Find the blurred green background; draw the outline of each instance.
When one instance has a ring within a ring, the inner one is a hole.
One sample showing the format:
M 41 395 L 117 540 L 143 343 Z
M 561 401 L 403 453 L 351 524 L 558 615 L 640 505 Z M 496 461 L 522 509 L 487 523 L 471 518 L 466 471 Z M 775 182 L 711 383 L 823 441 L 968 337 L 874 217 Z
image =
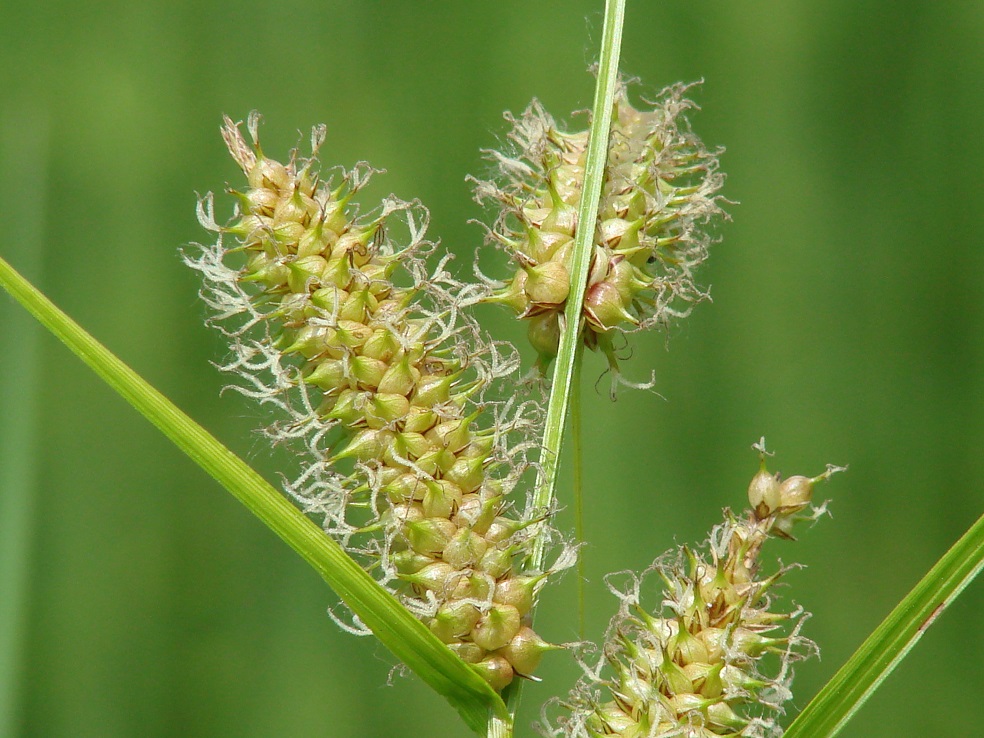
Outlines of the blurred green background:
M 809 567 L 790 576 L 787 593 L 815 613 L 805 632 L 821 644 L 824 657 L 798 669 L 795 705 L 802 706 L 901 597 L 984 509 L 984 84 L 984 4 L 878 0 L 629 2 L 622 66 L 651 93 L 674 81 L 704 78 L 693 126 L 709 145 L 725 145 L 726 196 L 738 202 L 701 277 L 715 298 L 665 335 L 639 336 L 628 372 L 642 379 L 655 367 L 658 395 L 632 391 L 609 403 L 599 357 L 589 357 L 585 372 L 589 635 L 598 636 L 615 606 L 600 580 L 607 571 L 643 567 L 671 544 L 700 540 L 725 505 L 740 505 L 757 460 L 748 446 L 764 433 L 785 473 L 818 473 L 828 461 L 852 467 L 820 492 L 832 498 L 832 517 L 776 552 Z M 219 335 L 203 328 L 196 278 L 178 261 L 179 246 L 205 237 L 194 220 L 195 191 L 220 190 L 238 174 L 217 136 L 221 113 L 264 112 L 266 151 L 281 155 L 314 123 L 329 124 L 324 161 L 349 165 L 362 158 L 389 170 L 373 191 L 421 198 L 433 211 L 431 234 L 460 254 L 463 271 L 482 235 L 464 175 L 488 170 L 479 153 L 504 135 L 503 109 L 518 111 L 535 95 L 559 117 L 590 105 L 602 0 L 530 3 L 164 1 L 3 3 L 0 31 L 0 252 L 110 348 L 274 481 L 291 459 L 271 456 L 255 432 L 267 414 L 219 388 L 224 381 L 208 362 L 224 357 Z M 413 678 L 386 681 L 394 662 L 375 642 L 342 634 L 324 613 L 337 600 L 314 573 L 4 296 L 0 322 L 0 736 L 464 736 L 454 712 Z M 984 583 L 974 583 L 842 734 L 846 736 L 978 736 L 984 723 Z M 574 576 L 544 594 L 538 630 L 557 642 L 576 638 Z M 543 700 L 566 691 L 578 672 L 564 655 L 552 655 L 525 694 L 521 726 L 532 722 Z M 519 335 L 503 314 L 488 313 L 495 335 Z

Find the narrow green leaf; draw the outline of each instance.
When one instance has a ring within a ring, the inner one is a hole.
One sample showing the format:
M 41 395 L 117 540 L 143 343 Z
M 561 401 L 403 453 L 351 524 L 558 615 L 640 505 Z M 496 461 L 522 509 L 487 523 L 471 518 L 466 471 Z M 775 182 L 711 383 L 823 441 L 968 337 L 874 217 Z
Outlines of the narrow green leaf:
M 608 157 L 610 132 L 618 72 L 626 0 L 606 0 L 606 6 L 598 73 L 586 154 L 585 177 L 580 199 L 571 270 L 571 286 L 565 308 L 561 339 L 555 363 L 547 411 L 540 471 L 534 496 L 534 506 L 547 510 L 553 503 L 564 432 L 575 375 L 575 363 L 580 357 L 583 300 L 593 251 L 599 203 Z M 511 713 L 515 714 L 521 693 L 521 680 L 516 680 L 503 692 Z M 531 568 L 542 569 L 545 552 L 542 538 L 538 538 L 531 555 Z M 495 732 L 490 725 L 489 738 L 506 738 L 507 733 Z
M 873 632 L 846 663 L 804 709 L 785 733 L 785 738 L 826 738 L 836 735 L 914 646 L 926 631 L 984 567 L 984 515 L 950 549 Z
M 500 720 L 509 720 L 505 705 L 487 683 L 453 653 L 374 580 L 327 535 L 258 474 L 74 322 L 0 258 L 0 284 L 60 340 L 203 469 L 211 475 L 310 564 L 392 653 L 452 704 L 472 730 L 484 735 L 490 712 Z

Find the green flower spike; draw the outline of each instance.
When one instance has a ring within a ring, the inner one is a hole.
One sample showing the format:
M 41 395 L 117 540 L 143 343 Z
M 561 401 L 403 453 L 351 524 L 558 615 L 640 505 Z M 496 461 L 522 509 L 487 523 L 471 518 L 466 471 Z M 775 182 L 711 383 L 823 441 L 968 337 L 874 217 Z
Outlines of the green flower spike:
M 595 231 L 595 248 L 584 299 L 584 343 L 605 353 L 617 376 L 614 335 L 644 329 L 687 314 L 690 304 L 706 295 L 695 285 L 693 272 L 706 257 L 711 238 L 705 226 L 722 215 L 717 194 L 723 182 L 715 152 L 708 152 L 690 130 L 683 113 L 695 105 L 683 97 L 688 87 L 679 84 L 662 91 L 651 111 L 638 111 L 629 103 L 624 85 L 616 91 L 607 167 Z M 565 132 L 535 100 L 518 119 L 507 113 L 514 153 L 487 152 L 500 173 L 500 181 L 476 181 L 475 196 L 480 203 L 493 202 L 498 214 L 486 238 L 505 251 L 517 266 L 507 283 L 486 279 L 490 292 L 487 301 L 508 305 L 529 323 L 529 338 L 538 353 L 541 369 L 556 355 L 561 322 L 569 289 L 572 247 L 585 164 L 587 131 Z
M 609 587 L 622 605 L 610 624 L 598 663 L 582 663 L 585 675 L 563 704 L 568 712 L 552 724 L 545 718 L 541 733 L 557 738 L 598 738 L 609 735 L 630 738 L 775 738 L 783 733 L 774 718 L 791 697 L 792 663 L 816 653 L 816 646 L 799 633 L 807 615 L 800 607 L 786 613 L 775 608 L 771 592 L 777 581 L 791 566 L 765 577 L 759 573 L 759 557 L 763 544 L 772 536 L 786 537 L 797 520 L 814 520 L 824 512 L 824 506 L 811 507 L 812 487 L 842 468 L 831 466 L 817 478 L 791 477 L 784 482 L 766 470 L 764 440 L 756 445 L 763 461 L 748 490 L 752 508 L 739 517 L 726 510 L 724 522 L 712 530 L 703 555 L 685 546 L 660 558 L 641 576 L 629 574 L 627 587 L 608 579 Z M 662 585 L 661 607 L 654 612 L 642 605 L 644 586 L 652 574 Z
M 203 297 L 217 315 L 211 320 L 231 341 L 232 357 L 222 368 L 238 377 L 237 391 L 278 408 L 287 417 L 265 431 L 274 442 L 301 441 L 307 451 L 302 473 L 285 488 L 306 512 L 322 517 L 325 530 L 348 549 L 441 638 L 499 690 L 534 664 L 530 644 L 543 643 L 529 628 L 529 606 L 546 573 L 517 570 L 532 543 L 529 523 L 543 519 L 544 510 L 516 510 L 508 498 L 529 464 L 542 412 L 535 404 L 496 399 L 495 383 L 510 379 L 520 365 L 514 353 L 484 339 L 477 325 L 462 309 L 476 300 L 477 291 L 453 280 L 445 269 L 447 255 L 429 272 L 424 260 L 436 247 L 423 238 L 428 216 L 420 205 L 389 198 L 376 210 L 361 217 L 352 200 L 374 172 L 365 164 L 323 180 L 314 158 L 325 137 L 323 126 L 313 130 L 312 157 L 281 163 L 266 157 L 258 144 L 258 115 L 247 122 L 253 145 L 247 144 L 237 125 L 226 119 L 222 133 L 231 154 L 247 177 L 247 188 L 237 193 L 238 208 L 229 226 L 215 224 L 211 195 L 199 205 L 200 222 L 220 238 L 185 261 L 204 275 Z M 340 625 L 357 633 L 369 632 L 355 619 Z M 572 553 L 565 549 L 554 569 L 569 565 Z M 555 535 L 549 526 L 534 526 L 551 540 Z M 523 599 L 523 612 L 506 598 Z

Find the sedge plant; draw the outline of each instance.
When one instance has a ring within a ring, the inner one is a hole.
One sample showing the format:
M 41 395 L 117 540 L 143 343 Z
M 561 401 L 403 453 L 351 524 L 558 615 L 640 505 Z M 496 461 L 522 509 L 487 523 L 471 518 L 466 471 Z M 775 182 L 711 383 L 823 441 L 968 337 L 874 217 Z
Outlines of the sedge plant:
M 706 147 L 691 128 L 688 85 L 670 85 L 654 101 L 639 101 L 618 67 L 624 1 L 608 0 L 591 117 L 585 129 L 567 127 L 535 101 L 511 122 L 504 149 L 487 152 L 496 170 L 490 179 L 473 179 L 475 198 L 489 209 L 484 241 L 508 255 L 507 273 L 462 275 L 427 234 L 428 212 L 421 203 L 396 198 L 367 203 L 362 192 L 374 168 L 323 169 L 317 158 L 327 130 L 316 126 L 307 149 L 278 158 L 263 150 L 259 115 L 222 123 L 222 138 L 244 179 L 230 188 L 226 206 L 203 197 L 197 215 L 214 240 L 184 249 L 185 262 L 200 273 L 211 322 L 229 341 L 229 355 L 221 364 L 237 390 L 270 410 L 265 439 L 297 450 L 298 463 L 280 493 L 143 381 L 0 260 L 0 282 L 45 325 L 311 564 L 337 593 L 347 610 L 333 615 L 344 630 L 377 637 L 395 656 L 452 704 L 475 734 L 512 736 L 520 688 L 548 652 L 578 661 L 584 674 L 576 685 L 558 685 L 537 729 L 547 736 L 653 738 L 765 737 L 782 735 L 795 662 L 816 653 L 802 607 L 784 604 L 777 583 L 792 567 L 769 571 L 759 558 L 764 546 L 791 541 L 796 523 L 821 517 L 826 506 L 813 503 L 814 487 L 840 469 L 784 478 L 769 471 L 763 439 L 743 510 L 726 510 L 701 547 L 681 546 L 656 558 L 646 572 L 612 574 L 606 582 L 616 601 L 603 643 L 558 644 L 535 626 L 534 609 L 554 578 L 575 563 L 580 542 L 555 524 L 558 506 L 575 503 L 555 488 L 568 410 L 584 348 L 605 355 L 616 391 L 640 391 L 623 368 L 625 351 L 643 332 L 683 318 L 705 295 L 699 276 L 726 210 L 717 150 Z M 984 524 L 979 522 L 938 564 L 784 734 L 833 736 L 981 567 Z M 516 348 L 487 335 L 472 313 L 478 302 L 504 305 L 526 324 L 536 363 L 525 367 Z

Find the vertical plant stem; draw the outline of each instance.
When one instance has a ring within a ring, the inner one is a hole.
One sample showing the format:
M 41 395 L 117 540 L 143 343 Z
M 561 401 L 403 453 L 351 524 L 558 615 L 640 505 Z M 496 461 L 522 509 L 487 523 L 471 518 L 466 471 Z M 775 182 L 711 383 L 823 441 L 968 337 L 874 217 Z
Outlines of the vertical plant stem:
M 583 350 L 583 344 L 580 344 L 575 358 L 571 400 L 571 424 L 573 471 L 573 489 L 576 542 L 580 547 L 577 563 L 578 634 L 581 640 L 586 640 L 586 602 L 585 587 L 584 534 L 583 437 L 582 410 L 581 403 L 582 391 L 581 382 Z
M 507 721 L 499 717 L 494 715 L 490 717 L 487 734 L 487 738 L 513 738 L 513 731 L 514 715 L 510 714 Z
M 607 0 L 601 52 L 586 158 L 585 176 L 579 208 L 571 271 L 571 287 L 565 308 L 563 328 L 554 370 L 547 412 L 540 472 L 533 502 L 538 508 L 549 509 L 554 501 L 557 474 L 573 379 L 575 362 L 579 355 L 577 349 L 581 341 L 583 299 L 593 250 L 600 195 L 606 168 L 614 95 L 617 79 L 624 13 L 625 0 Z M 539 539 L 531 556 L 533 568 L 541 568 L 545 554 L 543 541 Z
M 39 435 L 37 406 L 40 393 L 40 335 L 29 316 L 20 312 L 6 317 L 6 306 L 0 308 L 3 319 L 0 323 L 0 736 L 15 735 L 19 716 L 24 658 L 23 647 L 28 619 L 32 538 L 37 494 L 36 471 L 39 467 Z M 12 106 L 0 119 L 0 202 L 9 216 L 4 218 L 8 245 L 28 272 L 35 276 L 41 271 L 44 248 L 42 229 L 44 218 L 47 127 L 44 112 Z
M 606 0 L 606 5 L 598 72 L 586 156 L 585 177 L 578 209 L 577 227 L 571 267 L 571 287 L 565 309 L 560 344 L 555 364 L 547 413 L 540 467 L 533 502 L 538 509 L 549 510 L 553 504 L 563 437 L 581 340 L 581 320 L 583 300 L 593 249 L 599 202 L 607 161 L 614 96 L 617 80 L 626 0 Z M 522 680 L 515 680 L 503 694 L 509 711 L 514 717 L 520 700 Z M 542 569 L 546 552 L 543 538 L 537 536 L 530 558 L 531 569 Z M 501 734 L 493 733 L 490 721 L 489 738 L 502 738 Z

